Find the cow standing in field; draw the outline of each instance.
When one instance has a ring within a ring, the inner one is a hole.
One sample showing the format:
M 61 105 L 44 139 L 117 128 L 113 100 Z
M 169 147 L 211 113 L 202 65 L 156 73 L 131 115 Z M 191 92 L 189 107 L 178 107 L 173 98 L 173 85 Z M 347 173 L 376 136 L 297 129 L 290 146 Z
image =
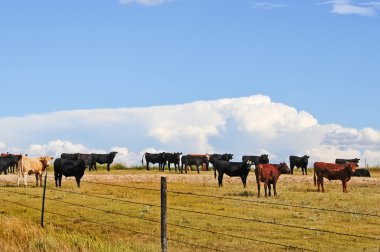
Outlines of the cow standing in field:
M 93 167 L 94 170 L 97 170 L 96 163 L 103 164 L 107 164 L 107 171 L 110 171 L 110 165 L 113 161 L 115 157 L 118 152 L 117 152 L 113 151 L 115 152 L 111 152 L 108 154 L 98 154 L 92 153 L 91 156 L 91 164 L 89 168 L 90 171 Z
M 308 159 L 311 158 L 307 155 L 305 155 L 301 157 L 295 156 L 290 156 L 289 158 L 290 164 L 291 174 L 293 174 L 294 167 L 301 168 L 302 172 L 302 175 L 307 175 L 307 173 Z
M 49 166 L 50 161 L 54 158 L 50 157 L 46 156 L 47 157 L 32 158 L 25 156 L 22 155 L 18 163 L 18 171 L 17 186 L 19 186 L 19 181 L 20 183 L 21 175 L 24 179 L 24 184 L 26 188 L 27 186 L 27 179 L 26 174 L 31 175 L 31 174 L 35 174 L 36 178 L 36 186 L 38 186 L 38 179 L 40 182 L 40 186 L 42 186 L 42 175 L 46 170 Z
M 175 167 L 175 172 L 177 172 L 177 167 L 179 172 L 180 168 L 180 158 L 182 154 L 182 152 L 175 152 L 173 153 L 164 153 L 164 162 L 162 171 L 164 171 L 164 169 L 167 161 L 168 165 L 169 172 L 170 170 L 171 172 L 170 165 L 172 163 L 173 163 Z
M 258 190 L 258 197 L 260 197 L 260 182 L 264 182 L 265 197 L 267 197 L 267 189 L 268 187 L 269 191 L 268 195 L 271 196 L 271 184 L 273 185 L 274 195 L 275 197 L 277 194 L 276 189 L 276 185 L 280 175 L 283 174 L 289 174 L 292 172 L 289 168 L 286 163 L 282 163 L 278 164 L 260 164 L 256 167 L 255 171 L 256 179 Z
M 1 154 L 0 161 L 0 175 L 4 172 L 5 175 L 7 175 L 9 167 L 11 167 L 14 163 L 18 161 L 18 158 L 15 156 L 11 154 L 6 154 L 6 156 L 2 155 Z
M 248 161 L 252 162 L 255 166 L 256 167 L 260 164 L 268 164 L 269 162 L 268 154 L 263 154 L 260 156 L 248 156 L 246 155 L 242 156 L 242 161 L 244 162 L 248 162 Z
M 320 187 L 322 187 L 322 192 L 325 192 L 324 187 L 324 183 L 323 179 L 326 178 L 330 180 L 342 180 L 343 193 L 347 193 L 347 183 L 353 175 L 357 166 L 355 162 L 351 162 L 343 164 L 338 164 L 319 162 L 314 162 L 314 185 L 318 187 L 318 192 L 320 192 Z
M 218 159 L 220 160 L 215 161 L 214 167 L 218 172 L 218 183 L 219 187 L 223 187 L 223 175 L 225 174 L 231 177 L 241 177 L 241 178 L 244 188 L 246 187 L 246 183 L 248 175 L 250 171 L 251 164 L 249 161 L 245 162 L 233 162 L 222 160 Z M 216 174 L 213 175 L 216 176 Z
M 84 174 L 84 172 L 86 168 L 85 161 L 81 160 L 73 160 L 67 159 L 59 158 L 54 161 L 54 169 L 55 183 L 56 187 L 61 187 L 61 184 L 62 176 L 69 177 L 75 177 L 77 183 L 78 189 L 80 186 L 80 181 Z
M 206 166 L 206 170 L 208 170 L 209 166 L 209 157 L 208 155 L 196 154 L 191 154 L 183 156 L 182 155 L 181 162 L 181 173 L 183 173 L 183 166 L 185 166 L 185 174 L 186 172 L 187 174 L 187 169 L 186 169 L 189 165 L 191 167 L 192 165 L 196 166 L 197 171 L 199 174 L 199 166 L 203 166 L 204 165 Z
M 361 159 L 356 158 L 352 159 L 339 159 L 339 158 L 335 160 L 335 164 L 345 164 L 350 162 L 351 163 L 355 163 L 357 167 L 358 165 L 358 164 L 360 160 Z
M 157 153 L 151 153 L 145 152 L 142 158 L 142 165 L 143 163 L 144 157 L 145 155 L 146 164 L 146 168 L 149 172 L 149 163 L 155 164 L 158 163 L 159 165 L 159 170 L 163 170 L 163 168 L 165 161 L 165 152 Z
M 15 166 L 17 169 L 17 165 L 19 160 L 21 156 L 21 154 L 11 154 L 7 152 L 8 153 L 1 153 L 1 158 L 10 157 L 11 157 L 11 161 L 8 165 L 7 170 L 7 172 L 11 173 L 15 173 Z

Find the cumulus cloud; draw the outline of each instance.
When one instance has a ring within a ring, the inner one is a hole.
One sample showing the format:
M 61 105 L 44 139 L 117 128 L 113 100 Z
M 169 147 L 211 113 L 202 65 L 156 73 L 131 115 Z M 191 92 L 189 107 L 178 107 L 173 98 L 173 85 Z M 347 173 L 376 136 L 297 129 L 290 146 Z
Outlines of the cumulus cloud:
M 324 4 L 329 4 L 333 7 L 332 8 L 331 12 L 336 14 L 343 15 L 348 15 L 352 14 L 355 15 L 368 16 L 372 16 L 377 15 L 377 13 L 380 9 L 380 2 L 375 1 L 369 2 L 362 2 L 364 1 L 357 2 L 350 0 L 334 0 L 330 1 L 324 2 Z
M 120 0 L 120 3 L 123 4 L 138 4 L 146 6 L 153 6 L 161 4 L 165 2 L 169 2 L 171 0 Z
M 240 160 L 242 155 L 257 155 L 263 153 L 269 154 L 271 162 L 287 161 L 290 155 L 302 155 L 307 154 L 311 156 L 310 162 L 319 161 L 334 162 L 335 158 L 350 158 L 357 157 L 377 165 L 380 152 L 380 131 L 370 128 L 357 129 L 349 128 L 336 124 L 319 124 L 317 119 L 305 111 L 299 111 L 293 107 L 273 101 L 267 96 L 256 95 L 247 97 L 222 99 L 207 101 L 197 101 L 185 104 L 139 108 L 122 108 L 63 111 L 46 114 L 27 115 L 22 117 L 0 117 L 0 148 L 5 151 L 14 150 L 34 156 L 43 155 L 59 156 L 62 152 L 105 153 L 112 151 L 118 151 L 115 161 L 129 166 L 141 164 L 141 158 L 144 152 L 170 151 L 179 151 L 185 153 L 233 153 L 235 160 Z

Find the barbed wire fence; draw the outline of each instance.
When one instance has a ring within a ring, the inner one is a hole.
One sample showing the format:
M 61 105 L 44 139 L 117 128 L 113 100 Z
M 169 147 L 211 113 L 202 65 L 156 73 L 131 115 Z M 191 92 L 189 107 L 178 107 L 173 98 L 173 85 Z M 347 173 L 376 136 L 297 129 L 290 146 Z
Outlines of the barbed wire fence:
M 167 217 L 167 213 L 178 212 L 183 212 L 206 216 L 211 216 L 226 219 L 248 222 L 258 223 L 264 225 L 268 225 L 291 229 L 297 229 L 309 232 L 316 232 L 363 239 L 379 242 L 380 238 L 376 237 L 334 231 L 318 228 L 313 228 L 274 221 L 270 221 L 254 218 L 240 217 L 203 211 L 167 206 L 167 195 L 180 195 L 194 197 L 234 201 L 245 203 L 293 208 L 298 208 L 313 211 L 321 211 L 344 214 L 355 215 L 372 218 L 379 218 L 379 214 L 338 210 L 334 209 L 320 208 L 298 205 L 259 201 L 259 200 L 242 199 L 231 197 L 219 196 L 195 193 L 191 192 L 183 192 L 167 190 L 167 184 L 166 177 L 161 177 L 161 189 L 155 188 L 147 188 L 135 186 L 114 184 L 95 181 L 83 181 L 85 183 L 124 188 L 143 191 L 150 193 L 159 193 L 161 196 L 161 204 L 155 204 L 118 198 L 92 193 L 88 193 L 78 192 L 55 188 L 49 188 L 48 190 L 55 191 L 67 194 L 74 194 L 98 199 L 116 201 L 122 203 L 153 207 L 161 210 L 161 220 L 142 217 L 117 211 L 90 206 L 84 204 L 74 203 L 60 199 L 50 197 L 46 197 L 45 192 L 47 179 L 54 179 L 54 177 L 45 175 L 43 194 L 41 195 L 17 191 L 11 187 L 9 182 L 2 182 L 7 185 L 0 188 L 0 190 L 9 194 L 15 194 L 23 196 L 42 199 L 42 207 L 38 208 L 24 203 L 18 202 L 3 198 L 3 201 L 16 205 L 37 211 L 41 211 L 41 226 L 44 227 L 44 214 L 46 213 L 59 216 L 68 219 L 73 219 L 73 216 L 65 214 L 53 212 L 45 209 L 45 200 L 64 204 L 76 207 L 110 214 L 140 221 L 148 222 L 161 227 L 160 235 L 152 234 L 110 224 L 83 218 L 83 221 L 99 226 L 117 229 L 137 234 L 156 238 L 161 240 L 161 247 L 162 251 L 168 251 L 168 241 L 193 247 L 199 249 L 213 251 L 227 251 L 220 248 L 206 246 L 186 240 L 186 241 L 167 236 L 168 227 L 173 227 L 184 230 L 189 230 L 206 233 L 222 237 L 226 237 L 270 245 L 287 249 L 307 251 L 316 251 L 311 249 L 283 243 L 242 236 L 233 233 L 221 232 L 187 225 L 168 222 Z

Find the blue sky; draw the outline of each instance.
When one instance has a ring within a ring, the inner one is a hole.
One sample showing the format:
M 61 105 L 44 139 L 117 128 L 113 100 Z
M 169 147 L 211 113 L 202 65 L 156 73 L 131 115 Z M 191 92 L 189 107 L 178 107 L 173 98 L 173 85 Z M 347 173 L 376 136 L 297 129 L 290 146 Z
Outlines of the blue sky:
M 379 104 L 378 99 L 380 88 L 380 32 L 380 1 L 318 0 L 272 1 L 232 0 L 156 0 L 58 1 L 2 0 L 0 4 L 0 63 L 1 103 L 0 118 L 21 117 L 31 114 L 44 114 L 65 110 L 113 108 L 148 108 L 154 106 L 185 104 L 200 100 L 213 101 L 223 98 L 235 98 L 253 96 L 260 94 L 269 97 L 272 101 L 309 113 L 321 124 L 337 124 L 343 127 L 360 130 L 364 128 L 380 129 Z M 5 146 L 13 146 L 10 139 Z

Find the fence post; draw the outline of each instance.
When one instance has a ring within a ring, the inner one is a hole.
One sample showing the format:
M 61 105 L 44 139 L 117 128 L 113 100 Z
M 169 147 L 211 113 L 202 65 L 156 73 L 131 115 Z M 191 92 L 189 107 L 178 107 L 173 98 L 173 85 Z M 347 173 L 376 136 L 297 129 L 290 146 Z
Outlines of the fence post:
M 45 171 L 44 185 L 43 190 L 42 203 L 41 218 L 41 227 L 44 227 L 44 213 L 45 199 L 46 185 L 47 175 L 47 171 Z
M 167 182 L 166 177 L 161 177 L 161 244 L 162 252 L 167 252 L 168 250 L 167 231 Z

